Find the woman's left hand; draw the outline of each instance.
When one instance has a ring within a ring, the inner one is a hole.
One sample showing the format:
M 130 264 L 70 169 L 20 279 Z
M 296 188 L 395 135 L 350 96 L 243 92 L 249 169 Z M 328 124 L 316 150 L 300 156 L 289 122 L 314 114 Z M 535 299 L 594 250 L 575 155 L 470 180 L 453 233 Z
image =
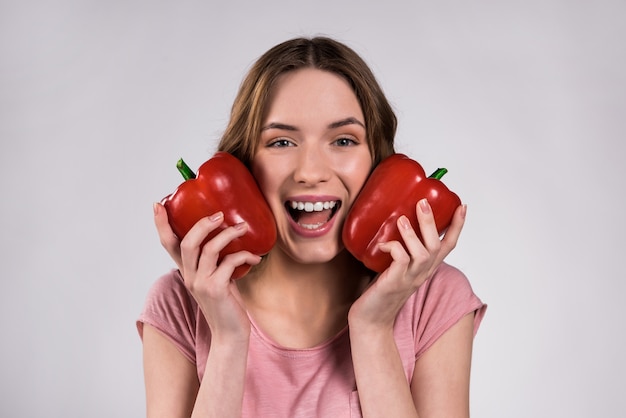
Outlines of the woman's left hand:
M 396 316 L 409 297 L 433 274 L 435 270 L 445 258 L 455 247 L 463 227 L 466 213 L 466 206 L 462 205 L 457 208 L 450 226 L 442 239 L 438 234 L 430 205 L 426 199 L 421 199 L 416 206 L 417 217 L 422 238 L 421 241 L 406 216 L 402 216 L 398 219 L 397 226 L 407 249 L 399 241 L 392 241 L 379 244 L 381 250 L 390 254 L 393 260 L 390 266 L 376 278 L 368 288 L 351 307 L 348 318 L 351 325 L 363 327 L 373 327 L 388 330 L 392 329 Z

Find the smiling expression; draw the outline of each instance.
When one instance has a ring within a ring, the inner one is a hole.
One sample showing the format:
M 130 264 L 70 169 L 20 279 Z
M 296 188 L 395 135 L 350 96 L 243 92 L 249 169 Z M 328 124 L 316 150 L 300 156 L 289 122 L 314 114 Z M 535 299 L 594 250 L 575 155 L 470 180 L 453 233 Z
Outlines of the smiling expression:
M 346 80 L 333 73 L 311 68 L 306 68 L 288 72 L 280 77 L 274 87 L 263 122 L 259 145 L 252 163 L 252 171 L 275 216 L 278 230 L 278 248 L 299 262 L 312 263 L 329 261 L 343 249 L 341 242 L 341 227 L 348 211 L 367 178 L 372 167 L 372 157 L 367 144 L 364 116 L 356 96 Z

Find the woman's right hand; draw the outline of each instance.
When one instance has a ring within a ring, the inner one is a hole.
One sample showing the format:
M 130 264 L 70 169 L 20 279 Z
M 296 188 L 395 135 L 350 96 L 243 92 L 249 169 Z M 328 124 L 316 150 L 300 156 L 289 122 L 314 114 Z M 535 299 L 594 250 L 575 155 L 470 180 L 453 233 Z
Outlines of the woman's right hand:
M 218 264 L 219 252 L 234 239 L 244 235 L 247 230 L 247 224 L 243 223 L 227 227 L 206 243 L 202 245 L 207 236 L 224 222 L 223 212 L 219 212 L 198 221 L 181 241 L 176 237 L 169 224 L 166 211 L 162 204 L 154 203 L 154 221 L 162 244 L 179 268 L 185 284 L 203 312 L 211 331 L 213 341 L 247 341 L 250 333 L 250 323 L 236 284 L 231 278 L 236 267 L 244 264 L 257 265 L 262 258 L 247 251 L 242 251 L 228 255 Z

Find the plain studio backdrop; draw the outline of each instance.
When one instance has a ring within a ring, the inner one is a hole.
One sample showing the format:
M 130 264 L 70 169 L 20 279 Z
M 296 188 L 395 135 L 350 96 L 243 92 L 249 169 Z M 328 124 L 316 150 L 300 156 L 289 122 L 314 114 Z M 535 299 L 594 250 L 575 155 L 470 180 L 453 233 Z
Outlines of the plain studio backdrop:
M 447 260 L 467 273 L 476 292 L 490 307 L 475 342 L 470 405 L 474 417 L 626 417 L 625 377 L 626 369 L 624 242 L 626 59 L 626 4 L 622 1 L 493 0 L 395 1 L 240 2 L 192 1 L 4 1 L 0 2 L 0 161 L 1 165 L 0 240 L 3 274 L 0 292 L 0 417 L 139 417 L 145 414 L 141 346 L 134 324 L 151 283 L 174 265 L 160 245 L 152 221 L 152 205 L 182 182 L 174 165 L 183 156 L 194 169 L 213 154 L 241 78 L 254 60 L 272 45 L 298 35 L 330 35 L 352 46 L 372 66 L 399 117 L 398 150 L 420 161 L 428 172 L 445 165 L 450 171 L 443 180 L 469 204 L 467 224 L 456 251 Z

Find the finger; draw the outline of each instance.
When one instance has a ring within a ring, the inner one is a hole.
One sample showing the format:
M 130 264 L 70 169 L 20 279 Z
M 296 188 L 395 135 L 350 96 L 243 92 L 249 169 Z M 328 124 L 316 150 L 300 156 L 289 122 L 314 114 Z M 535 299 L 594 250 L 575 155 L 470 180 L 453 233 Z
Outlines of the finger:
M 257 265 L 263 259 L 259 256 L 246 251 L 240 251 L 238 252 L 226 255 L 214 272 L 213 277 L 222 277 L 229 282 L 236 268 L 245 264 L 252 266 Z
M 426 198 L 419 200 L 416 206 L 416 212 L 423 243 L 426 248 L 430 250 L 434 250 L 440 248 L 440 240 L 431 206 Z
M 408 266 L 411 261 L 411 258 L 401 243 L 397 241 L 390 241 L 378 244 L 379 250 L 390 255 L 393 261 L 384 273 L 394 275 L 404 275 Z
M 257 264 L 261 261 L 261 257 L 255 255 L 247 251 L 241 251 L 226 255 L 218 266 L 213 265 L 211 272 L 202 272 L 198 269 L 198 274 L 195 275 L 195 279 L 190 283 L 190 287 L 196 292 L 200 292 L 212 299 L 222 299 L 232 291 L 230 284 L 232 281 L 231 279 L 236 268 L 244 264 L 248 264 L 252 266 Z
M 441 242 L 442 248 L 442 253 L 446 255 L 450 253 L 456 246 L 460 235 L 464 225 L 467 211 L 467 205 L 463 204 L 458 207 L 455 212 L 451 223 L 449 227 L 445 233 L 444 237 Z
M 169 223 L 166 210 L 162 204 L 158 203 L 153 203 L 154 221 L 159 237 L 161 244 L 175 262 L 180 270 L 182 263 L 180 249 L 180 241 L 173 231 Z
M 408 218 L 404 215 L 398 217 L 397 226 L 401 236 L 410 256 L 414 259 L 418 261 L 429 256 L 428 250 L 427 250 L 422 242 L 417 235 Z
M 201 219 L 193 226 L 182 240 L 180 245 L 182 262 L 185 269 L 197 270 L 198 266 L 198 262 L 202 249 L 201 247 L 207 236 L 221 225 L 224 220 L 223 212 L 220 211 L 210 216 Z
M 210 273 L 216 269 L 217 261 L 218 263 L 219 254 L 230 242 L 246 233 L 248 229 L 247 223 L 241 221 L 241 223 L 228 227 L 221 231 L 214 237 L 206 243 L 202 249 L 197 268 L 205 272 Z
M 387 269 L 380 276 L 376 281 L 376 286 L 382 286 L 378 283 L 384 283 L 393 287 L 387 289 L 393 291 L 399 291 L 406 294 L 407 290 L 411 293 L 417 289 L 427 278 L 428 274 L 422 274 L 418 275 L 419 271 L 413 272 L 408 271 L 418 264 L 411 263 L 411 257 L 406 251 L 401 243 L 397 241 L 391 241 L 379 245 L 380 251 L 387 252 L 392 256 L 393 261 Z M 395 277 L 396 280 L 388 280 Z M 424 273 L 429 270 L 423 270 Z M 404 278 L 398 282 L 397 280 Z

